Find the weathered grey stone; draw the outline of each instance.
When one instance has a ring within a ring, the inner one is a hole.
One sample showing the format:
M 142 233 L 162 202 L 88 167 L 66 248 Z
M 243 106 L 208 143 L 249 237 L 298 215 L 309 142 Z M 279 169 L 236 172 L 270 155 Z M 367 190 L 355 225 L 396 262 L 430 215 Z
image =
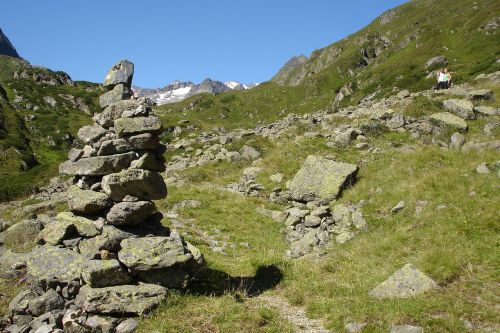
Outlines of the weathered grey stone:
M 446 57 L 442 55 L 431 58 L 431 59 L 428 60 L 425 66 L 427 68 L 438 66 L 446 66 L 448 63 L 448 61 Z
M 119 173 L 111 174 L 103 177 L 102 184 L 102 188 L 113 200 L 118 202 L 123 200 L 127 196 L 133 196 L 140 200 L 155 200 L 164 198 L 167 194 L 167 189 L 163 179 L 159 173 L 140 169 L 134 169 L 130 170 L 126 170 Z
M 300 256 L 306 254 L 310 252 L 313 246 L 317 245 L 319 241 L 316 236 L 316 230 L 309 230 L 303 237 L 296 241 L 291 243 L 291 249 L 292 253 L 296 256 Z
M 454 115 L 448 112 L 444 112 L 440 113 L 437 113 L 433 114 L 429 117 L 431 121 L 435 122 L 435 123 L 443 125 L 452 127 L 460 131 L 466 131 L 468 127 L 466 122 L 461 118 Z
M 142 222 L 146 219 L 156 211 L 155 206 L 152 202 L 148 201 L 139 201 L 137 202 L 121 202 L 114 205 L 106 216 L 106 218 L 110 224 L 119 226 L 122 225 L 136 225 Z
M 26 290 L 19 292 L 12 300 L 9 304 L 8 308 L 9 310 L 13 315 L 26 313 L 30 301 L 37 298 L 40 295 L 37 295 L 34 291 L 30 290 Z
M 278 173 L 274 174 L 270 176 L 269 175 L 269 180 L 276 183 L 279 183 L 283 181 L 284 175 L 281 173 Z
M 112 252 L 118 252 L 120 243 L 123 239 L 137 237 L 134 233 L 122 230 L 114 226 L 110 225 L 105 225 L 102 230 L 102 234 L 92 238 L 83 240 L 79 244 L 79 250 L 82 255 L 89 259 L 94 259 L 100 257 L 100 251 L 105 250 Z
M 76 234 L 76 229 L 72 222 L 66 221 L 57 221 L 49 223 L 40 233 L 38 237 L 39 241 L 44 244 L 55 245 L 59 244 L 65 239 L 67 239 Z
M 457 132 L 455 132 L 451 137 L 450 148 L 457 149 L 459 149 L 464 145 L 465 141 L 465 137 L 461 134 Z
M 90 260 L 82 272 L 82 277 L 89 286 L 93 288 L 99 288 L 127 284 L 131 282 L 131 278 L 123 269 L 120 264 L 117 260 Z
M 438 287 L 436 282 L 420 271 L 412 264 L 406 264 L 402 268 L 372 290 L 368 293 L 371 297 L 383 299 L 384 298 L 408 298 Z
M 397 325 L 391 327 L 390 333 L 424 333 L 424 331 L 422 327 L 415 326 L 409 325 Z
M 116 103 L 122 100 L 125 100 L 130 98 L 131 94 L 131 92 L 129 88 L 122 84 L 118 84 L 112 90 L 105 93 L 99 97 L 99 103 L 102 109 L 114 103 Z
M 113 140 L 104 141 L 101 145 L 97 154 L 98 156 L 106 155 L 110 155 L 122 153 L 130 151 L 141 150 L 153 150 L 157 148 L 159 144 L 159 138 L 150 134 L 152 133 L 145 133 L 135 136 L 133 136 L 127 139 L 122 138 Z
M 40 316 L 50 311 L 59 309 L 63 309 L 65 302 L 63 298 L 53 289 L 48 289 L 46 293 L 30 301 L 28 307 L 29 313 L 36 317 Z
M 84 153 L 82 149 L 72 148 L 71 148 L 68 154 L 68 159 L 73 162 L 77 161 L 79 159 L 83 156 Z
M 159 269 L 147 271 L 142 271 L 137 273 L 138 277 L 142 280 L 148 283 L 158 284 L 167 288 L 183 289 L 187 287 L 189 282 L 190 277 L 188 272 L 182 267 L 177 265 L 166 269 Z
M 81 309 L 68 309 L 64 315 L 62 319 L 63 328 L 65 333 L 93 333 L 93 331 L 85 325 L 86 316 Z
M 138 285 L 124 285 L 101 288 L 92 288 L 88 286 L 82 287 L 76 299 L 76 304 L 84 309 L 86 312 L 94 314 L 139 315 L 143 315 L 147 313 L 159 304 L 167 296 L 167 289 L 161 286 L 150 284 L 140 284 Z
M 86 125 L 88 126 L 81 127 L 78 132 L 77 136 L 81 140 L 86 144 L 94 142 L 98 140 L 105 135 L 108 131 L 102 127 L 98 125 Z
M 290 191 L 293 198 L 298 201 L 313 201 L 317 200 L 328 201 L 335 199 L 346 185 L 348 183 L 353 180 L 358 170 L 357 166 L 345 163 L 333 161 L 322 157 L 310 155 L 306 159 L 302 167 L 294 177 L 290 186 Z
M 150 153 L 146 153 L 138 159 L 131 162 L 130 169 L 144 169 L 153 171 L 162 172 L 166 169 L 165 165 L 165 161 L 163 156 L 159 156 L 155 154 Z
M 480 174 L 489 174 L 491 172 L 487 164 L 487 163 L 484 162 L 480 164 L 476 167 L 476 172 Z
M 246 159 L 255 160 L 261 157 L 261 153 L 259 151 L 252 147 L 247 145 L 244 145 L 240 150 L 239 152 L 242 158 Z
M 86 266 L 87 261 L 84 257 L 73 251 L 65 249 L 46 245 L 41 247 L 34 249 L 30 257 L 27 262 L 27 272 L 29 276 L 35 280 L 42 281 L 48 281 L 54 278 L 62 282 L 68 282 L 73 280 L 77 280 L 80 278 L 82 269 Z
M 151 133 L 155 135 L 160 134 L 163 130 L 162 124 L 159 118 L 155 116 L 149 116 L 147 117 L 123 118 L 119 118 L 114 121 L 115 132 L 119 137 L 123 137 L 129 135 L 135 135 L 145 133 Z
M 116 328 L 115 333 L 131 333 L 135 331 L 138 326 L 138 321 L 132 318 L 129 318 L 120 323 Z
M 115 327 L 120 323 L 120 318 L 106 317 L 94 315 L 88 318 L 85 323 L 85 326 L 89 327 L 93 332 L 106 333 L 115 333 Z M 75 333 L 80 333 L 79 331 Z
M 107 195 L 101 192 L 97 192 L 89 190 L 83 190 L 76 186 L 70 186 L 67 191 L 68 199 L 68 203 L 71 211 L 76 213 L 87 214 L 94 214 L 112 206 L 113 202 Z
M 471 91 L 467 94 L 467 98 L 470 100 L 488 100 L 493 99 L 493 95 L 494 95 L 492 91 L 488 89 L 478 89 L 476 90 Z
M 75 162 L 68 161 L 64 162 L 59 165 L 59 172 L 64 174 L 77 175 L 105 175 L 111 173 L 118 172 L 129 167 L 131 161 L 136 158 L 136 153 L 132 152 L 127 153 L 105 156 L 90 157 L 81 159 Z
M 95 115 L 93 118 L 94 121 L 105 128 L 108 128 L 114 126 L 114 121 L 122 116 L 123 112 L 124 112 L 138 108 L 141 105 L 139 101 L 135 100 L 122 100 L 108 106 L 100 113 Z
M 76 215 L 70 212 L 62 212 L 57 215 L 56 220 L 57 223 L 68 223 L 72 224 L 75 228 L 78 235 L 85 237 L 93 237 L 99 234 L 99 233 L 94 223 L 94 220 L 81 216 Z
M 134 64 L 127 60 L 120 60 L 117 64 L 113 65 L 113 66 L 108 72 L 104 80 L 104 87 L 111 88 L 119 84 L 123 84 L 129 88 L 131 88 L 131 85 L 134 72 Z
M 478 106 L 473 109 L 478 113 L 478 114 L 486 116 L 491 116 L 500 115 L 500 109 L 498 108 L 491 107 L 485 106 Z
M 354 211 L 351 216 L 352 220 L 352 224 L 359 230 L 366 230 L 367 228 L 367 223 L 363 215 L 360 211 Z
M 148 271 L 169 268 L 175 265 L 185 264 L 194 258 L 188 251 L 181 239 L 173 237 L 146 237 L 144 238 L 135 238 L 125 239 L 120 243 L 121 249 L 118 255 L 120 261 L 133 271 Z
M 455 99 L 451 99 L 449 100 L 445 100 L 443 103 L 444 108 L 447 110 L 463 119 L 474 119 L 474 107 L 472 103 L 470 101 L 466 100 Z
M 393 214 L 397 213 L 404 209 L 405 207 L 405 201 L 401 201 L 399 202 L 392 208 L 390 212 Z
M 317 227 L 319 226 L 321 222 L 321 218 L 317 216 L 311 215 L 309 215 L 305 217 L 304 221 L 304 225 L 307 227 Z
M 366 325 L 366 323 L 363 323 L 353 322 L 345 325 L 345 330 L 349 333 L 360 333 Z

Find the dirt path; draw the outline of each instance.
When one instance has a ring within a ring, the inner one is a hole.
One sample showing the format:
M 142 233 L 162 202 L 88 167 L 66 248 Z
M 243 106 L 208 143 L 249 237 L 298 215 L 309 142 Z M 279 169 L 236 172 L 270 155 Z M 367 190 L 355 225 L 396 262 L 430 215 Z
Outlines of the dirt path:
M 261 295 L 256 298 L 266 305 L 279 311 L 283 317 L 294 325 L 296 333 L 330 333 L 330 331 L 324 328 L 320 320 L 312 319 L 307 318 L 304 309 L 292 305 L 285 300 L 281 298 L 274 296 Z

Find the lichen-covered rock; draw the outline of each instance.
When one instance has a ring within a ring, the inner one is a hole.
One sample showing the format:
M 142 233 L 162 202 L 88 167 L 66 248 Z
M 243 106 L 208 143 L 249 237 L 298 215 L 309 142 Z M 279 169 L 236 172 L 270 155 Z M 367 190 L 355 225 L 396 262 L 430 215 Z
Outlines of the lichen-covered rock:
M 468 127 L 466 122 L 461 118 L 454 115 L 448 112 L 440 112 L 442 113 L 437 113 L 433 114 L 429 117 L 431 121 L 441 125 L 449 126 L 456 129 L 460 131 L 466 131 Z
M 78 245 L 81 255 L 89 259 L 94 259 L 99 257 L 101 250 L 106 250 L 112 252 L 117 252 L 119 248 L 120 243 L 123 239 L 137 237 L 137 235 L 131 232 L 123 230 L 111 225 L 105 225 L 102 230 L 101 234 L 95 237 L 87 239 L 82 240 Z
M 129 88 L 131 88 L 132 81 L 134 72 L 134 64 L 127 60 L 120 60 L 117 64 L 113 65 L 113 66 L 108 72 L 104 80 L 104 87 L 111 88 L 119 84 L 123 84 Z
M 121 172 L 107 175 L 103 177 L 102 184 L 102 188 L 106 194 L 110 196 L 113 200 L 118 202 L 121 201 L 128 196 L 132 196 L 140 200 L 150 201 L 164 198 L 167 194 L 167 188 L 161 175 L 156 172 L 139 169 L 133 169 L 129 170 L 125 170 Z
M 67 221 L 57 221 L 49 223 L 40 233 L 38 237 L 40 243 L 52 245 L 56 245 L 61 243 L 65 239 L 67 239 L 76 234 L 76 228 L 71 222 Z
M 77 135 L 79 139 L 83 141 L 86 144 L 97 141 L 98 140 L 105 135 L 108 131 L 102 127 L 98 125 L 89 125 L 87 126 L 81 127 L 78 131 Z
M 83 190 L 76 186 L 70 186 L 67 191 L 68 199 L 68 203 L 71 211 L 75 213 L 86 214 L 94 214 L 112 206 L 113 202 L 105 193 L 88 190 Z
M 76 230 L 77 234 L 84 237 L 93 237 L 99 234 L 99 233 L 94 223 L 94 220 L 81 216 L 76 215 L 70 212 L 62 212 L 57 215 L 56 219 L 56 223 L 69 223 L 73 225 Z
M 99 103 L 102 109 L 114 103 L 116 103 L 122 100 L 125 100 L 130 98 L 131 94 L 131 90 L 124 85 L 122 84 L 118 84 L 112 90 L 105 93 L 99 97 Z
M 53 289 L 48 289 L 44 294 L 30 301 L 28 308 L 29 313 L 36 317 L 40 316 L 50 311 L 59 309 L 63 309 L 65 302 L 63 298 Z
M 80 279 L 81 273 L 87 262 L 87 259 L 74 251 L 67 249 L 46 245 L 41 247 L 34 249 L 30 257 L 27 261 L 27 274 L 33 279 L 39 281 L 48 281 L 54 278 L 62 282 L 67 282 Z
M 29 290 L 25 290 L 18 293 L 12 300 L 9 304 L 8 308 L 12 315 L 26 313 L 30 301 L 37 298 L 38 296 L 40 296 L 33 291 Z
M 123 137 L 129 135 L 135 135 L 145 133 L 160 134 L 163 130 L 162 124 L 159 118 L 155 116 L 149 116 L 147 117 L 121 118 L 116 119 L 114 122 L 115 131 L 118 137 Z
M 168 268 L 177 265 L 183 264 L 193 259 L 193 257 L 186 248 L 181 239 L 173 237 L 145 237 L 143 238 L 137 238 L 125 239 L 120 243 L 121 249 L 118 255 L 121 262 L 133 271 L 149 271 Z
M 100 288 L 92 288 L 88 286 L 82 287 L 76 299 L 76 304 L 89 313 L 95 314 L 124 315 L 144 315 L 157 306 L 167 295 L 167 289 L 161 286 L 150 284 L 140 284 L 138 285 L 124 285 Z
M 467 100 L 453 99 L 448 99 L 450 100 L 445 100 L 443 103 L 444 108 L 447 110 L 463 119 L 474 119 L 474 108 L 473 104 L 469 101 Z
M 114 120 L 120 118 L 125 111 L 130 110 L 136 109 L 140 106 L 140 102 L 136 100 L 123 100 L 112 104 L 106 107 L 101 113 L 97 114 L 92 119 L 98 124 L 105 128 L 108 128 L 114 126 Z
M 68 161 L 64 162 L 59 165 L 59 172 L 64 174 L 77 175 L 105 175 L 111 173 L 118 172 L 129 167 L 131 161 L 136 158 L 136 153 L 132 152 L 106 156 L 100 156 L 78 159 L 80 160 L 74 162 Z
M 161 172 L 165 171 L 165 160 L 163 156 L 159 156 L 156 154 L 146 153 L 138 159 L 131 162 L 130 169 L 144 169 L 154 171 Z
M 122 225 L 137 225 L 145 220 L 156 211 L 155 206 L 152 202 L 148 201 L 139 201 L 135 202 L 121 202 L 114 205 L 106 216 L 107 221 L 111 224 L 119 226 Z
M 87 284 L 91 287 L 95 288 L 99 288 L 113 286 L 118 285 L 129 284 L 131 280 L 130 276 L 124 271 L 120 264 L 117 260 L 90 260 L 82 272 L 82 277 Z
M 146 133 L 128 137 L 127 139 L 119 138 L 121 139 L 110 140 L 104 141 L 101 145 L 97 154 L 99 156 L 106 155 L 110 155 L 122 153 L 131 151 L 144 150 L 153 150 L 158 148 L 159 142 L 159 138 L 150 134 L 152 133 Z
M 492 100 L 494 95 L 492 91 L 488 89 L 478 89 L 476 90 L 471 91 L 467 94 L 467 98 L 471 100 Z
M 412 264 L 407 264 L 369 292 L 369 294 L 372 297 L 381 299 L 386 298 L 408 298 L 422 293 L 431 289 L 437 288 L 438 286 L 436 282 L 420 271 Z
M 290 193 L 295 200 L 305 202 L 318 200 L 328 202 L 336 198 L 342 190 L 355 176 L 358 170 L 356 165 L 333 161 L 322 157 L 310 155 L 306 159 L 302 167 L 293 178 L 290 187 Z

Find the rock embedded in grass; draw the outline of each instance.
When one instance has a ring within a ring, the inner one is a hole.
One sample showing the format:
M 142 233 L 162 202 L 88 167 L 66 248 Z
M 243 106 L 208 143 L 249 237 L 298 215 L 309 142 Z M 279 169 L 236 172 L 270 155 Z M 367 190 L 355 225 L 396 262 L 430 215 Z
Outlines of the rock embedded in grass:
M 468 127 L 467 123 L 461 118 L 454 115 L 448 112 L 440 112 L 442 113 L 437 113 L 433 114 L 429 117 L 431 121 L 442 125 L 449 126 L 456 129 L 460 131 L 465 131 L 469 128 Z

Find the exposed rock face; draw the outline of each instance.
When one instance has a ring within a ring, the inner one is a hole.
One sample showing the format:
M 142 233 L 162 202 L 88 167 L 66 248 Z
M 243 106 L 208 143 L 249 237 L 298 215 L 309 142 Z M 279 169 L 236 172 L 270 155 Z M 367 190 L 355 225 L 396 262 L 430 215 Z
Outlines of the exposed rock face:
M 0 28 L 0 55 L 4 55 L 17 58 L 21 58 L 20 57 L 13 45 Z
M 82 149 L 74 149 L 68 154 L 69 160 L 60 164 L 60 172 L 74 176 L 73 185 L 68 188 L 67 195 L 70 212 L 61 212 L 53 219 L 49 219 L 36 229 L 38 245 L 32 252 L 18 256 L 10 253 L 1 259 L 11 265 L 19 260 L 26 263 L 27 275 L 36 287 L 31 291 L 24 291 L 13 301 L 11 313 L 19 317 L 7 319 L 14 324 L 9 331 L 15 331 L 23 325 L 30 325 L 24 332 L 69 332 L 132 332 L 138 325 L 133 319 L 123 321 L 120 316 L 143 315 L 159 304 L 167 295 L 166 288 L 185 288 L 192 277 L 193 269 L 205 264 L 202 254 L 197 248 L 184 242 L 178 233 L 172 232 L 160 223 L 162 217 L 151 200 L 166 198 L 167 190 L 163 177 L 157 172 L 165 170 L 164 147 L 160 144 L 158 136 L 163 130 L 160 120 L 152 114 L 151 104 L 145 100 L 126 100 L 133 76 L 133 64 L 127 61 L 119 61 L 106 76 L 104 86 L 108 91 L 99 98 L 104 111 L 94 117 L 95 124 L 79 129 L 78 137 L 86 146 Z M 19 229 L 23 224 L 19 223 L 10 229 Z
M 388 279 L 377 286 L 368 293 L 371 297 L 383 299 L 384 298 L 408 298 L 423 293 L 428 290 L 437 288 L 438 286 L 436 282 L 420 271 L 412 264 L 407 264 L 398 271 L 391 275 Z
M 345 163 L 333 161 L 322 157 L 310 155 L 306 159 L 302 167 L 297 173 L 292 181 L 290 188 L 291 195 L 295 200 L 305 202 L 319 200 L 329 202 L 337 197 L 348 182 L 352 181 L 358 170 L 357 166 Z

